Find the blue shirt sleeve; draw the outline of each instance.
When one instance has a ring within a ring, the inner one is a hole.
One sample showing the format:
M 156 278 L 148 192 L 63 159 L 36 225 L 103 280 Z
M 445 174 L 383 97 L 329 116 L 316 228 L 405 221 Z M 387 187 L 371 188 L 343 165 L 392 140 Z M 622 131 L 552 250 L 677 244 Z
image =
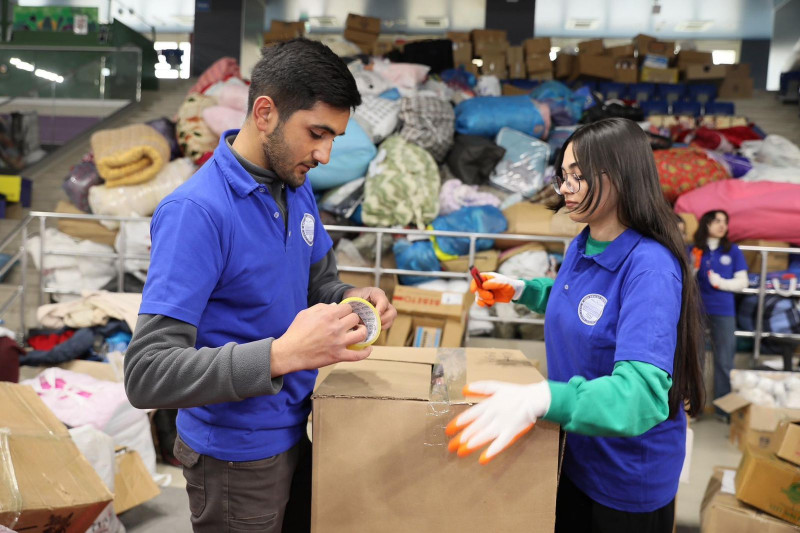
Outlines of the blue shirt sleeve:
M 733 273 L 735 273 L 743 270 L 748 271 L 748 266 L 744 256 L 742 252 L 738 246 L 734 244 L 731 246 L 731 250 L 730 254 L 733 259 Z
M 223 271 L 224 259 L 220 230 L 206 210 L 188 198 L 166 202 L 158 208 L 151 221 L 151 260 L 139 313 L 167 316 L 190 324 L 197 327 L 211 295 Z
M 654 365 L 672 376 L 674 355 L 677 342 L 677 329 L 681 308 L 681 282 L 673 273 L 666 271 L 648 270 L 638 274 L 623 287 L 619 320 L 617 326 L 617 342 L 615 354 L 615 362 L 626 361 L 640 361 Z

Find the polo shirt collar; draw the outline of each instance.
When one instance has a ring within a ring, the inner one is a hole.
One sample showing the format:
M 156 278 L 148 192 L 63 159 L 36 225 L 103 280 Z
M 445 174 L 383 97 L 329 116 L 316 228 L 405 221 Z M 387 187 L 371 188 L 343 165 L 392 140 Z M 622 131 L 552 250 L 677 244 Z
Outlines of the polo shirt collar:
M 225 131 L 220 138 L 220 142 L 214 154 L 214 159 L 219 167 L 221 172 L 235 193 L 242 198 L 246 197 L 258 188 L 258 184 L 254 179 L 242 166 L 232 152 L 226 141 L 227 137 L 231 135 L 237 135 L 240 131 L 237 129 Z
M 627 229 L 614 240 L 608 246 L 604 251 L 599 254 L 591 256 L 586 256 L 586 244 L 589 234 L 589 227 L 587 226 L 576 238 L 578 252 L 585 258 L 595 261 L 599 265 L 610 271 L 617 271 L 631 251 L 638 243 L 643 236 L 631 228 Z

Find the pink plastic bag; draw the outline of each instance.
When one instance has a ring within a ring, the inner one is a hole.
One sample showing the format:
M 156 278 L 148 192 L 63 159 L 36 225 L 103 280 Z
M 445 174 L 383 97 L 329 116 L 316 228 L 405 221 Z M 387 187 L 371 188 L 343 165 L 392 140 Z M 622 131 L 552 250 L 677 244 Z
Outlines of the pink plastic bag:
M 800 185 L 774 182 L 746 182 L 738 180 L 725 180 L 709 184 L 680 196 L 675 205 L 675 213 L 692 213 L 699 219 L 705 213 L 712 210 L 721 209 L 727 211 L 730 217 L 729 230 L 729 239 L 734 242 L 749 239 L 758 239 L 780 241 L 800 244 Z

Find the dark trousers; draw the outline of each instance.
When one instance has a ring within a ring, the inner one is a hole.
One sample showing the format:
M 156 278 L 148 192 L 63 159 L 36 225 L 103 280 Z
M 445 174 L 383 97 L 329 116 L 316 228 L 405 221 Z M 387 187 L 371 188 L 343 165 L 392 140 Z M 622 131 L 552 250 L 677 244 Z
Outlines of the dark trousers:
M 714 399 L 719 398 L 731 392 L 730 373 L 733 367 L 736 350 L 736 339 L 735 335 L 736 325 L 736 320 L 734 316 L 708 315 L 711 343 L 714 356 Z
M 305 436 L 292 448 L 284 453 L 257 461 L 241 462 L 223 461 L 195 452 L 179 437 L 175 441 L 174 454 L 183 466 L 193 529 L 197 533 L 228 533 L 249 532 L 272 533 L 310 533 L 311 491 L 311 444 Z
M 557 496 L 556 521 L 555 533 L 672 533 L 674 518 L 674 500 L 667 505 L 652 512 L 638 513 L 625 512 L 609 508 L 596 502 L 577 488 L 566 476 L 562 475 L 560 481 Z

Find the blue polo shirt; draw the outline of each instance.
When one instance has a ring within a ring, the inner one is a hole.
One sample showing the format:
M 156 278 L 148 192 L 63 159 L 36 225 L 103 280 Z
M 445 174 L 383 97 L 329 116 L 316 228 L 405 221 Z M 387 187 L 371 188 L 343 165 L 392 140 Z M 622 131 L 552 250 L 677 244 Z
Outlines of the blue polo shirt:
M 259 185 L 238 162 L 224 139 L 238 131 L 224 132 L 212 158 L 191 178 L 162 201 L 153 216 L 151 224 L 151 262 L 139 313 L 164 315 L 197 326 L 196 348 L 222 346 L 228 343 L 246 343 L 283 334 L 299 312 L 307 307 L 309 271 L 311 265 L 324 257 L 333 244 L 319 220 L 318 211 L 309 181 L 297 189 L 287 189 L 288 230 L 273 198 L 266 187 Z M 279 394 L 180 410 L 176 423 L 181 437 L 194 450 L 221 460 L 246 461 L 262 459 L 284 452 L 293 446 L 304 433 L 311 406 L 310 397 L 317 374 L 316 369 L 286 374 Z
M 734 293 L 716 289 L 709 283 L 708 272 L 712 270 L 724 278 L 729 279 L 733 278 L 735 273 L 742 270 L 747 271 L 748 267 L 742 252 L 737 245 L 732 244 L 730 251 L 724 252 L 720 246 L 715 251 L 704 250 L 700 266 L 697 275 L 700 292 L 705 312 L 712 315 L 735 316 L 736 312 Z
M 628 228 L 601 253 L 593 256 L 585 256 L 588 227 L 570 245 L 553 286 L 546 310 L 545 335 L 549 379 L 565 383 L 575 376 L 582 376 L 588 380 L 611 375 L 617 361 L 639 361 L 651 364 L 672 375 L 681 303 L 682 276 L 678 260 L 662 245 Z M 677 417 L 665 421 L 638 437 L 593 437 L 570 433 L 567 440 L 562 472 L 588 496 L 603 505 L 626 512 L 650 512 L 666 505 L 675 498 L 684 457 L 686 424 L 685 413 L 681 409 Z

